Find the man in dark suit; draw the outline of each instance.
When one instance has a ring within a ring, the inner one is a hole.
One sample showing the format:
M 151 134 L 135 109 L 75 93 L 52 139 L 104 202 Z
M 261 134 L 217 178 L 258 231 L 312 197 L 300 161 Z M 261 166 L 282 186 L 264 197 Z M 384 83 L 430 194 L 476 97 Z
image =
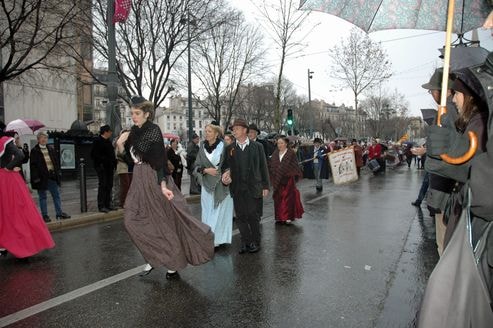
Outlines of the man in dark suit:
M 225 159 L 222 169 L 222 180 L 224 184 L 231 184 L 230 189 L 233 198 L 238 227 L 240 231 L 241 239 L 240 255 L 246 252 L 254 253 L 260 251 L 260 221 L 258 208 L 262 202 L 262 198 L 267 196 L 269 192 L 269 177 L 267 163 L 263 147 L 260 143 L 250 140 L 247 135 L 249 127 L 246 121 L 242 119 L 236 119 L 231 128 L 236 139 L 237 140 L 225 149 Z
M 50 222 L 51 220 L 48 214 L 47 205 L 47 191 L 49 191 L 53 198 L 57 220 L 70 218 L 70 216 L 62 211 L 61 204 L 61 200 L 59 190 L 59 186 L 61 182 L 61 169 L 59 161 L 59 157 L 53 147 L 47 144 L 48 142 L 48 135 L 44 132 L 39 132 L 37 136 L 38 144 L 32 148 L 30 155 L 30 162 L 31 182 L 32 188 L 38 191 L 39 201 L 42 216 L 45 222 Z
M 109 125 L 105 125 L 100 128 L 100 134 L 98 138 L 94 140 L 91 152 L 91 157 L 98 176 L 98 194 L 97 198 L 99 211 L 105 213 L 115 209 L 111 204 L 111 197 L 113 185 L 113 178 L 117 163 L 114 148 L 111 142 L 112 131 Z
M 258 142 L 262 144 L 267 161 L 269 161 L 272 154 L 276 148 L 274 144 L 271 142 L 267 140 L 263 139 L 258 139 L 258 135 L 260 134 L 260 131 L 256 124 L 251 124 L 249 125 L 249 129 L 248 136 L 250 140 Z

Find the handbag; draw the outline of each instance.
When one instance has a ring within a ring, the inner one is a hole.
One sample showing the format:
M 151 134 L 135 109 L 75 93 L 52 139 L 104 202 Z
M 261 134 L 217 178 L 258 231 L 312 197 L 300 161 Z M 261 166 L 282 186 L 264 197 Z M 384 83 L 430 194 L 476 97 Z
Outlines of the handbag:
M 471 219 L 470 209 L 471 199 L 471 191 L 467 187 L 466 203 L 454 233 L 449 243 L 432 273 L 428 282 L 420 311 L 418 327 L 425 328 L 462 328 L 466 327 L 483 328 L 491 328 L 493 324 L 493 311 L 491 305 L 491 300 L 484 281 L 479 271 L 478 266 L 485 249 L 484 245 L 489 231 L 492 227 L 491 222 L 479 240 L 474 250 L 472 246 Z

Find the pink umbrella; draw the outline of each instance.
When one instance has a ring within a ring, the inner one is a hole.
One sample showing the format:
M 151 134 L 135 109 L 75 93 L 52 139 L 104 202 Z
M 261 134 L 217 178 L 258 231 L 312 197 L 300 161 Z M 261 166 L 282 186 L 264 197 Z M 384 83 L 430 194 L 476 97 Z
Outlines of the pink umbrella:
M 174 134 L 170 133 L 163 133 L 163 138 L 166 138 L 170 140 L 173 139 L 180 139 L 180 137 Z
M 12 121 L 6 126 L 6 131 L 16 132 L 17 133 L 21 135 L 26 134 L 32 134 L 37 130 L 46 126 L 38 120 L 30 119 L 17 119 Z

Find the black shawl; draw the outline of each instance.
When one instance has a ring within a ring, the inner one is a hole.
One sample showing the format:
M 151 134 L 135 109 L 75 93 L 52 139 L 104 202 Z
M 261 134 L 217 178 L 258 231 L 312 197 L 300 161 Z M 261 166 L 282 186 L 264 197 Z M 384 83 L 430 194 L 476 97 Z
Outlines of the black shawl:
M 167 170 L 167 156 L 161 131 L 159 126 L 148 121 L 139 128 L 136 124 L 132 127 L 128 138 L 125 144 L 125 148 L 127 156 L 130 156 L 130 150 L 133 146 L 133 153 L 142 160 L 142 162 L 147 163 L 155 170 L 159 172 L 162 171 L 165 175 L 169 174 Z

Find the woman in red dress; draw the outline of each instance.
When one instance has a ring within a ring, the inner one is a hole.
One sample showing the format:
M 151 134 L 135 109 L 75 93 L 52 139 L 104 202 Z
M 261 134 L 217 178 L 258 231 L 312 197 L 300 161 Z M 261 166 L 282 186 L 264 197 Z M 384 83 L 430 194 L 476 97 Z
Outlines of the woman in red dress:
M 300 197 L 299 191 L 296 187 L 296 182 L 303 175 L 298 165 L 297 158 L 295 152 L 289 148 L 289 139 L 284 136 L 280 136 L 277 141 L 277 148 L 272 155 L 270 163 L 270 177 L 274 192 L 273 195 L 276 222 L 291 224 L 293 220 L 301 218 L 304 212 Z
M 32 198 L 22 177 L 19 172 L 24 155 L 16 146 L 13 138 L 4 133 L 5 125 L 0 121 L 0 254 L 5 256 L 7 252 L 18 258 L 23 258 L 31 256 L 38 253 L 43 250 L 54 247 L 54 242 Z

